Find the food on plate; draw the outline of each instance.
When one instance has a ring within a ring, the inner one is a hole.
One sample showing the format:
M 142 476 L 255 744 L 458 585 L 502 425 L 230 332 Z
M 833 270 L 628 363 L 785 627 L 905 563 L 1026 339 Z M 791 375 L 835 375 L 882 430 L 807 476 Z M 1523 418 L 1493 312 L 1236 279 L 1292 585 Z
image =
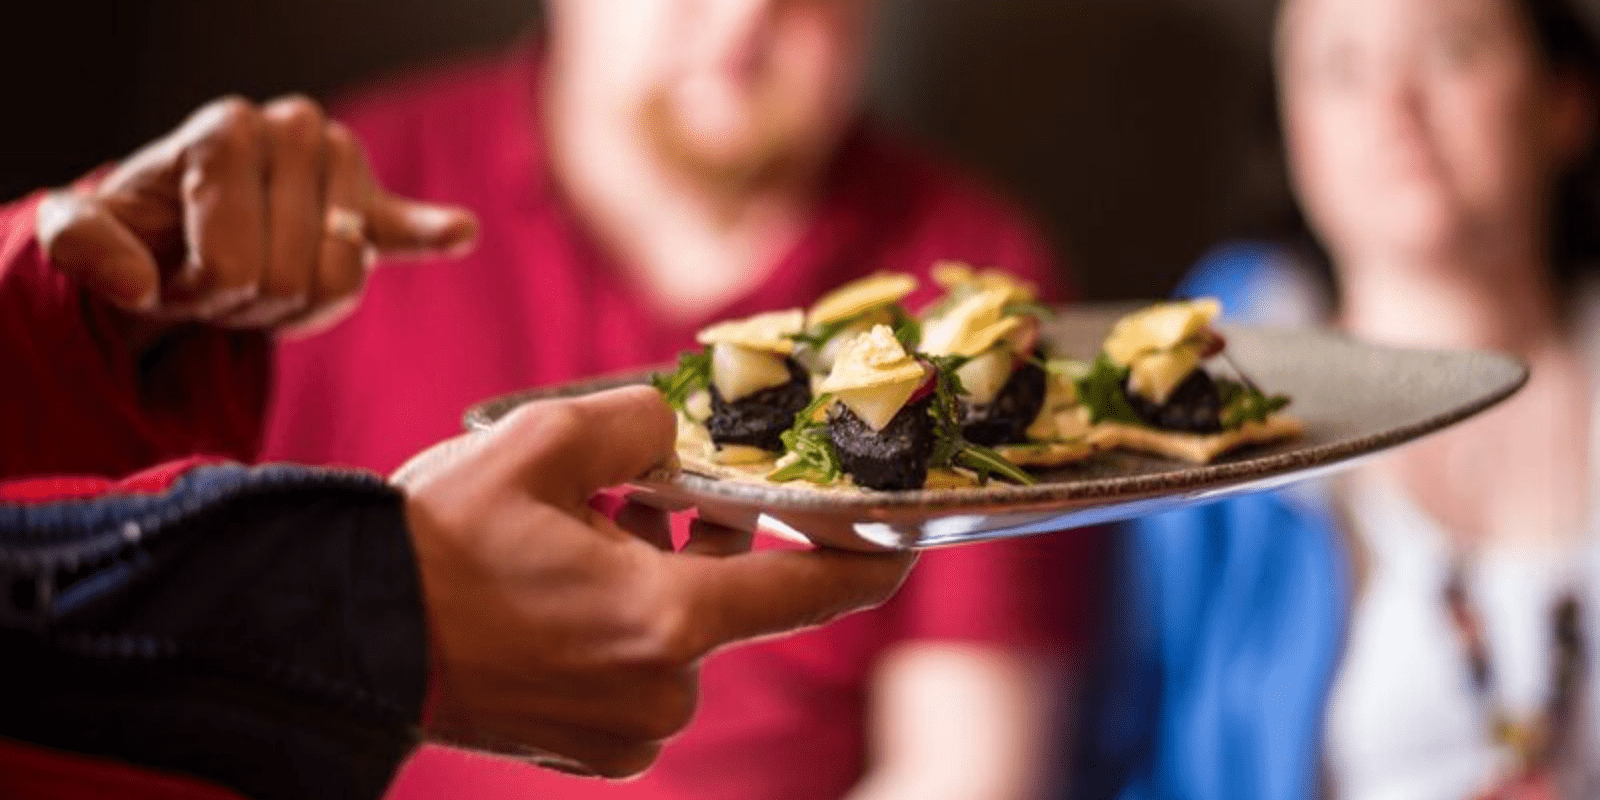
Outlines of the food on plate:
M 1204 464 L 1233 449 L 1299 435 L 1302 429 L 1299 421 L 1279 412 L 1291 402 L 1286 396 L 1266 394 L 1236 368 L 1236 377 L 1215 376 L 1205 365 L 1213 359 L 1225 360 L 1226 339 L 1211 326 L 1221 309 L 1216 299 L 1203 298 L 1195 300 L 1161 303 L 1126 316 L 1114 325 L 1097 360 L 1075 381 L 1078 396 L 1095 427 L 1095 437 L 1116 446 Z
M 1039 345 L 1040 309 L 1034 302 L 1034 288 L 999 272 L 974 273 L 963 265 L 945 264 L 935 269 L 935 279 L 947 288 L 947 297 L 924 314 L 919 351 L 931 356 L 957 356 L 964 360 L 956 369 L 964 391 L 959 398 L 963 433 L 970 441 L 987 446 L 1025 443 L 1028 429 L 1042 409 L 1046 392 L 1045 353 Z
M 880 272 L 849 283 L 823 296 L 806 312 L 804 331 L 794 337 L 799 352 L 798 359 L 816 374 L 825 375 L 830 371 L 841 348 L 853 338 L 881 324 L 891 327 L 903 344 L 914 345 L 918 336 L 917 320 L 900 305 L 917 287 L 917 279 L 909 274 Z
M 718 463 L 752 463 L 771 458 L 783 450 L 781 435 L 793 425 L 795 415 L 811 401 L 810 374 L 793 359 L 794 336 L 802 330 L 804 313 L 797 309 L 756 315 L 747 319 L 718 323 L 699 332 L 696 338 L 704 349 L 681 356 L 678 372 L 656 384 L 680 413 L 680 439 L 687 439 L 702 451 L 702 455 Z
M 1098 358 L 1090 364 L 1054 357 L 1040 333 L 1049 311 L 1037 303 L 1034 287 L 1003 272 L 944 262 L 932 270 L 945 295 L 914 316 L 901 305 L 917 288 L 913 276 L 878 273 L 830 292 L 810 308 L 773 312 L 711 325 L 696 335 L 703 349 L 683 354 L 677 370 L 654 381 L 679 413 L 679 452 L 690 468 L 724 477 L 875 490 L 904 490 L 978 485 L 993 477 L 1024 484 L 1035 480 L 1023 468 L 1057 467 L 1115 446 L 1203 463 L 1239 446 L 1298 435 L 1300 423 L 1280 413 L 1289 399 L 1265 394 L 1235 369 L 1231 378 L 1207 370 L 1208 361 L 1223 355 L 1227 343 L 1212 325 L 1221 308 L 1211 299 L 1153 305 L 1117 321 Z
M 790 449 L 767 479 L 781 482 L 800 479 L 826 484 L 847 478 L 855 486 L 878 490 L 921 489 L 931 482 L 941 486 L 978 484 L 994 474 L 1019 483 L 1032 483 L 1031 477 L 992 451 L 964 439 L 957 419 L 959 382 L 952 363 L 909 353 L 889 327 L 880 324 L 850 340 L 841 350 L 829 375 L 818 386 L 820 393 L 809 415 L 801 414 L 796 429 L 784 438 Z

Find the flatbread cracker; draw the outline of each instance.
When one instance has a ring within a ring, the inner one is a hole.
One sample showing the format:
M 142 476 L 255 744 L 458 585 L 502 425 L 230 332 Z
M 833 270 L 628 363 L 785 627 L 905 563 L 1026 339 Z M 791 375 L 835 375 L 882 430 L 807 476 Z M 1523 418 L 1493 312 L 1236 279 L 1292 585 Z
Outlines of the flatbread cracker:
M 1159 430 L 1123 423 L 1109 422 L 1098 424 L 1097 437 L 1121 447 L 1199 464 L 1207 464 L 1223 454 L 1248 445 L 1265 443 L 1298 436 L 1303 432 L 1303 425 L 1298 419 L 1285 415 L 1274 415 L 1262 422 L 1250 421 L 1233 430 L 1215 434 L 1198 434 Z
M 1088 437 L 1078 440 L 1043 443 L 1000 445 L 992 448 L 1012 464 L 1023 467 L 1055 467 L 1083 460 L 1109 447 Z

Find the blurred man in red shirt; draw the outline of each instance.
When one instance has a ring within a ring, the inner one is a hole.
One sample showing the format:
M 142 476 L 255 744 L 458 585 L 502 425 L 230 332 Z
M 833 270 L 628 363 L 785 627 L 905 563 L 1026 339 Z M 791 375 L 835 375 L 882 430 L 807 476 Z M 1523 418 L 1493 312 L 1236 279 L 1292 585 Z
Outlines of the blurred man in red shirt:
M 323 332 L 279 344 L 262 456 L 390 470 L 409 454 L 456 431 L 465 406 L 500 392 L 667 360 L 711 320 L 809 303 L 841 282 L 883 269 L 924 274 L 937 259 L 1001 266 L 1042 285 L 1046 299 L 1060 299 L 1051 260 L 1020 215 L 974 184 L 883 140 L 860 121 L 857 84 L 876 3 L 853 0 L 552 0 L 546 35 L 507 57 L 401 81 L 354 98 L 336 114 L 364 147 L 380 184 L 399 194 L 471 207 L 481 223 L 476 250 L 462 261 L 428 260 L 358 275 L 346 269 L 351 241 L 404 249 L 408 229 L 419 246 L 460 243 L 464 222 L 443 207 L 375 205 L 318 177 L 339 164 L 328 157 L 269 160 L 264 170 L 225 176 L 221 196 L 257 194 L 266 247 L 243 251 L 259 263 L 197 288 L 166 280 L 149 303 L 248 328 L 307 322 Z M 893 602 L 828 628 L 713 656 L 705 663 L 698 717 L 640 781 L 610 785 L 432 746 L 416 756 L 393 787 L 392 797 L 749 798 L 1019 797 L 1031 790 L 1057 682 L 1083 621 L 1093 542 L 1071 535 L 929 553 Z M 278 279 L 286 253 L 305 251 L 305 220 L 323 222 L 322 259 L 365 285 L 359 310 L 306 298 Z M 280 101 L 258 111 L 229 104 L 248 151 L 252 118 L 279 151 L 287 132 L 338 140 L 346 129 L 302 101 Z M 207 238 L 190 234 L 190 250 L 206 251 Z

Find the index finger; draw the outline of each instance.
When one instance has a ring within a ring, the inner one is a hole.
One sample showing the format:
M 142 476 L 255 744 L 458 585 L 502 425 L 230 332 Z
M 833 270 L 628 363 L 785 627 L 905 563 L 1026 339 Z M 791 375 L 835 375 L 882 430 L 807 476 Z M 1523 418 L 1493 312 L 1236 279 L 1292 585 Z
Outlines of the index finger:
M 675 564 L 687 593 L 691 614 L 687 625 L 695 653 L 704 653 L 730 643 L 819 625 L 845 614 L 877 606 L 894 595 L 916 560 L 915 552 L 864 553 L 827 549 L 799 551 L 762 551 L 721 558 L 684 557 Z
M 579 509 L 599 489 L 619 485 L 655 469 L 675 464 L 676 416 L 655 389 L 643 386 L 631 386 L 573 398 L 535 402 L 517 409 L 495 428 L 520 443 L 510 446 L 521 451 L 520 471 L 544 500 L 571 510 Z

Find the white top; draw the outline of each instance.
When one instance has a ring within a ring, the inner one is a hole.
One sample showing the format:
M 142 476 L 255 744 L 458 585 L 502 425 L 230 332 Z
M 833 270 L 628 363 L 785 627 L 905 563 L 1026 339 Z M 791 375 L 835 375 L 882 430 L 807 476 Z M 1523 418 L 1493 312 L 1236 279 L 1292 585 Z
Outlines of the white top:
M 1393 484 L 1362 474 L 1352 479 L 1342 504 L 1354 531 L 1370 551 L 1370 571 L 1351 615 L 1345 653 L 1329 705 L 1326 723 L 1326 755 L 1337 796 L 1346 800 L 1463 800 L 1483 790 L 1511 765 L 1511 756 L 1492 740 L 1491 708 L 1473 687 L 1467 656 L 1443 598 L 1451 564 L 1447 533 Z M 1479 554 L 1464 581 L 1482 624 L 1492 675 L 1493 704 L 1516 718 L 1528 719 L 1545 709 L 1553 688 L 1555 653 L 1550 614 L 1565 592 L 1579 592 L 1590 675 L 1600 672 L 1600 524 L 1591 523 L 1583 552 L 1515 546 L 1493 547 Z M 1576 797 L 1600 797 L 1590 791 L 1600 783 L 1600 692 L 1588 691 L 1575 731 L 1584 754 L 1567 758 L 1574 772 L 1562 782 L 1581 781 Z M 1586 302 L 1580 326 L 1592 376 L 1600 373 L 1600 302 Z M 1600 403 L 1593 403 L 1590 463 L 1600 466 Z M 1590 469 L 1595 482 L 1589 496 L 1600 501 L 1600 469 Z

